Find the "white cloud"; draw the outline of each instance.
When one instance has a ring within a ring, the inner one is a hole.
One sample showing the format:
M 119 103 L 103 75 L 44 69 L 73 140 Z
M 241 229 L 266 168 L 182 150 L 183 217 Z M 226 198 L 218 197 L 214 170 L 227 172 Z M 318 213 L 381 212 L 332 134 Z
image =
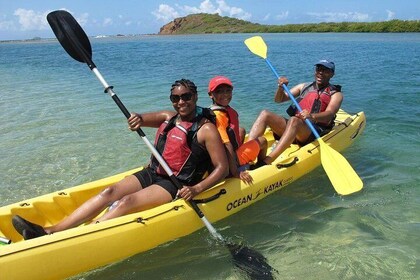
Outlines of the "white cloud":
M 264 15 L 263 21 L 268 21 L 270 19 L 271 15 L 269 12 L 265 17 Z
M 115 24 L 117 25 L 121 24 L 125 26 L 130 26 L 134 23 L 133 22 L 131 19 L 127 19 L 127 18 L 120 14 L 117 17 L 118 19 Z
M 174 19 L 175 18 L 179 17 L 179 14 L 175 9 L 168 5 L 164 4 L 160 4 L 158 10 L 151 13 L 156 17 L 156 19 L 164 22 L 168 22 Z
M 289 11 L 284 11 L 286 12 L 281 12 L 280 14 L 276 15 L 276 19 L 279 20 L 283 20 L 287 19 L 289 15 Z
M 205 13 L 211 14 L 220 13 L 221 11 L 214 6 L 211 2 L 210 0 L 206 0 L 202 2 L 199 7 L 193 7 L 185 5 L 185 6 L 176 5 L 179 10 L 181 10 L 184 15 L 186 14 Z
M 326 12 L 322 13 L 306 13 L 310 16 L 314 18 L 318 21 L 325 22 L 333 22 L 352 21 L 361 22 L 369 20 L 369 16 L 370 15 L 356 12 L 339 13 Z
M 13 12 L 13 19 L 8 18 L 5 16 L 0 17 L 0 30 L 18 32 L 22 32 L 32 34 L 41 34 L 40 31 L 50 30 L 50 27 L 47 21 L 46 17 L 52 10 L 41 11 L 37 11 L 29 9 L 19 8 Z M 83 27 L 88 21 L 89 16 L 86 12 L 78 17 L 75 16 L 76 19 Z M 71 13 L 68 9 L 62 8 L 58 10 L 65 10 Z M 17 37 L 21 35 L 13 35 Z
M 77 21 L 81 26 L 85 26 L 86 25 L 88 21 L 89 15 L 88 13 L 84 13 L 82 14 L 78 17 L 75 17 Z
M 252 15 L 241 8 L 237 7 L 232 7 L 227 4 L 224 0 L 216 0 L 216 5 L 210 0 L 205 0 L 197 7 L 190 6 L 184 5 L 185 6 L 175 5 L 175 8 L 165 4 L 160 4 L 158 10 L 151 13 L 156 17 L 156 19 L 168 22 L 182 15 L 186 15 L 190 14 L 201 13 L 218 14 L 222 16 L 227 16 L 245 20 L 250 19 Z
M 4 21 L 0 21 L 0 30 L 14 30 L 15 28 L 14 22 L 13 21 L 5 20 Z
M 109 26 L 113 24 L 113 22 L 112 18 L 105 18 L 103 21 L 103 26 L 105 27 Z
M 36 12 L 32 10 L 28 10 L 20 8 L 16 10 L 15 9 L 14 15 L 19 17 L 18 21 L 20 25 L 20 29 L 24 31 L 31 30 L 44 30 L 49 28 L 49 26 L 47 22 L 46 17 L 49 12 L 50 11 L 42 12 Z
M 193 11 L 195 13 L 217 13 L 218 11 L 218 10 L 213 4 L 210 0 L 206 0 L 201 3 L 200 4 L 199 8 L 195 8 L 191 7 Z M 184 10 L 188 11 L 188 8 L 191 8 L 187 6 L 185 6 Z
M 395 18 L 395 12 L 389 11 L 391 10 L 386 10 L 387 14 L 387 20 L 391 20 Z

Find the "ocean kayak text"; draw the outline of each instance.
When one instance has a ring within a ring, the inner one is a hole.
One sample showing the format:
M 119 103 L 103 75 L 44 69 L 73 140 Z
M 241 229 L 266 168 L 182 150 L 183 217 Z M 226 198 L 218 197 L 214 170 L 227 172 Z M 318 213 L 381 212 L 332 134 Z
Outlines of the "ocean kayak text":
M 277 182 L 276 182 L 267 186 L 262 189 L 260 189 L 254 194 L 250 194 L 240 198 L 236 199 L 231 202 L 227 203 L 226 210 L 229 211 L 240 206 L 249 202 L 256 199 L 262 194 L 266 195 L 278 189 L 283 187 L 291 182 L 294 179 L 291 177 Z

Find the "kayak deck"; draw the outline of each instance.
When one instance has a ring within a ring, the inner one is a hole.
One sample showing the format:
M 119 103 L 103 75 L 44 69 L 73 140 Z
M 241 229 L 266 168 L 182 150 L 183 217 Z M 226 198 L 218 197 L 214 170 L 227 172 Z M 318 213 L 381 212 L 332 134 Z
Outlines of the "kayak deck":
M 96 181 L 30 199 L 0 208 L 0 235 L 12 240 L 12 244 L 0 247 L 0 266 L 8 269 L 2 269 L 3 279 L 22 279 L 27 278 L 60 279 L 99 267 L 151 249 L 161 244 L 192 233 L 204 226 L 190 206 L 181 199 L 144 211 L 127 215 L 96 224 L 86 225 L 34 239 L 24 241 L 11 224 L 12 215 L 19 215 L 30 221 L 45 226 L 56 224 L 93 196 L 108 186 L 114 184 L 140 168 L 129 171 Z M 319 144 L 315 141 L 302 147 L 291 145 L 273 164 L 250 171 L 255 181 L 252 185 L 247 185 L 235 178 L 230 178 L 197 196 L 198 205 L 210 222 L 215 222 L 233 214 L 291 183 L 320 165 Z M 336 124 L 332 131 L 323 137 L 324 142 L 339 152 L 350 145 L 359 137 L 365 126 L 365 117 L 363 112 L 351 116 L 340 110 L 337 116 Z M 265 135 L 270 147 L 275 143 L 271 131 L 267 130 Z M 182 220 L 182 227 L 178 224 Z

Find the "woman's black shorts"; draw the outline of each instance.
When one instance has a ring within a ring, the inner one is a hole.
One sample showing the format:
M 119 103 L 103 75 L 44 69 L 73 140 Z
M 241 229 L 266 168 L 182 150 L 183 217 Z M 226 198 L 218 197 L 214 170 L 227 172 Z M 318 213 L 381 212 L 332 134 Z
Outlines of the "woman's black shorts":
M 145 188 L 153 184 L 159 185 L 160 186 L 170 193 L 170 194 L 174 200 L 178 191 L 177 187 L 174 185 L 168 176 L 163 176 L 155 173 L 151 168 L 147 167 L 143 169 L 133 174 L 133 175 L 137 177 L 143 188 Z

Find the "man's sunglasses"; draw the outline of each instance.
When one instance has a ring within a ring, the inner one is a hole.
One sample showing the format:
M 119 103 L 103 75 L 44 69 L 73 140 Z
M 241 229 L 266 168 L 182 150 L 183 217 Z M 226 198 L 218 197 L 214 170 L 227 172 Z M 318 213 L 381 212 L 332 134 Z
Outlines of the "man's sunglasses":
M 192 99 L 193 93 L 189 92 L 187 93 L 186 93 L 179 95 L 172 95 L 171 93 L 170 98 L 171 102 L 176 103 L 177 103 L 182 99 L 184 101 L 190 101 Z
M 324 66 L 318 65 L 315 67 L 315 70 L 318 72 L 322 72 L 320 71 L 325 72 L 332 72 L 332 70 Z

